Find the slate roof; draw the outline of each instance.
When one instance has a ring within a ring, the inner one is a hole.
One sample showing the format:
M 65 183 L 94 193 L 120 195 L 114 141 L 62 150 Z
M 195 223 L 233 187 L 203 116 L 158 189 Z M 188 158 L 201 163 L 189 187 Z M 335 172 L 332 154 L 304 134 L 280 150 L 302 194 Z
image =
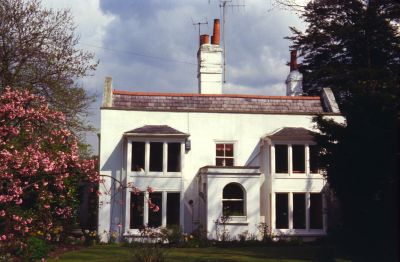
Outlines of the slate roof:
M 314 140 L 314 132 L 304 128 L 294 127 L 285 127 L 269 135 L 264 136 L 272 140 L 281 140 L 279 141 L 286 140 L 305 140 L 310 141 Z
M 146 125 L 139 128 L 138 128 L 125 132 L 126 135 L 135 135 L 139 136 L 144 135 L 157 135 L 161 136 L 165 135 L 170 136 L 189 136 L 188 134 L 184 133 L 173 128 L 167 125 Z
M 320 97 L 299 96 L 295 97 L 279 96 L 265 96 L 249 95 L 227 94 L 220 95 L 212 94 L 185 94 L 163 93 L 153 93 L 131 92 L 113 90 L 112 101 L 112 109 L 148 111 L 162 111 L 185 112 L 209 112 L 232 113 L 264 113 L 287 114 L 316 114 L 324 112 Z

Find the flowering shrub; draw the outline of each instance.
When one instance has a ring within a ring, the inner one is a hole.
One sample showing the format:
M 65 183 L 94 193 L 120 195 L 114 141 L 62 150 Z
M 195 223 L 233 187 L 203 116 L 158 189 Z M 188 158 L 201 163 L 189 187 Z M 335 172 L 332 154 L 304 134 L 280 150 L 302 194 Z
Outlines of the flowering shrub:
M 98 183 L 98 174 L 94 160 L 80 159 L 78 155 L 77 138 L 68 130 L 64 115 L 49 108 L 44 98 L 25 91 L 19 91 L 5 88 L 0 95 L 0 253 L 13 252 L 18 249 L 25 249 L 27 245 L 27 240 L 31 235 L 48 241 L 60 235 L 59 226 L 71 224 L 76 215 L 78 203 L 78 185 L 83 182 Z

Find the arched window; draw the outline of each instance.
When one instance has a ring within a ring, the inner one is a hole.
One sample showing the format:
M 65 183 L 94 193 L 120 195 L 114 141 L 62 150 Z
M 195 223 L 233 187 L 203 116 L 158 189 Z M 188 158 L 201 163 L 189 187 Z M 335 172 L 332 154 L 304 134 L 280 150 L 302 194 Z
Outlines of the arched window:
M 244 206 L 245 194 L 244 189 L 239 184 L 235 183 L 230 183 L 224 187 L 223 192 L 223 197 L 222 201 L 223 207 L 223 215 L 226 216 L 245 216 L 245 204 Z

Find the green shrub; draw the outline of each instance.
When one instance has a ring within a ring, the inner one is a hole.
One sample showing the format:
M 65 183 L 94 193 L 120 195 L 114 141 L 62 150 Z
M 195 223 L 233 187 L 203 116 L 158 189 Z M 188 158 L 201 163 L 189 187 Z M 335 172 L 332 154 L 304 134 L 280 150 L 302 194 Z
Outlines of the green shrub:
M 25 256 L 29 261 L 41 260 L 42 258 L 46 257 L 49 252 L 51 251 L 51 247 L 42 239 L 36 237 L 32 237 L 28 239 L 27 244 L 27 248 Z
M 133 261 L 138 262 L 165 262 L 166 260 L 167 255 L 165 250 L 160 247 L 156 245 L 148 246 L 144 245 L 140 247 L 136 247 L 134 253 L 133 251 L 134 258 L 133 256 Z

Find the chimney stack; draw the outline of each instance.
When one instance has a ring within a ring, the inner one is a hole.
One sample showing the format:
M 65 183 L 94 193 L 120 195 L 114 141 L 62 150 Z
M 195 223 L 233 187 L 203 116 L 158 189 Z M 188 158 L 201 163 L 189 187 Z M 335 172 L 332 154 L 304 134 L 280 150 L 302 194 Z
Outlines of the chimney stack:
M 297 60 L 297 50 L 293 49 L 295 50 L 291 50 L 290 53 L 291 57 L 290 62 L 290 72 L 291 72 L 298 69 Z
M 204 44 L 209 44 L 209 35 L 205 34 L 201 35 L 200 36 L 200 46 Z
M 212 40 L 211 44 L 216 45 L 220 45 L 220 20 L 218 19 L 214 19 L 214 24 Z
M 289 96 L 300 96 L 303 94 L 302 85 L 303 75 L 298 71 L 297 58 L 297 50 L 291 50 L 290 53 L 290 72 L 287 78 L 286 83 L 286 95 Z
M 222 94 L 222 50 L 220 46 L 220 24 L 219 19 L 215 19 L 214 22 L 213 34 L 211 38 L 211 45 L 209 39 L 209 35 L 200 35 L 200 46 L 197 54 L 198 60 L 198 86 L 200 94 Z

